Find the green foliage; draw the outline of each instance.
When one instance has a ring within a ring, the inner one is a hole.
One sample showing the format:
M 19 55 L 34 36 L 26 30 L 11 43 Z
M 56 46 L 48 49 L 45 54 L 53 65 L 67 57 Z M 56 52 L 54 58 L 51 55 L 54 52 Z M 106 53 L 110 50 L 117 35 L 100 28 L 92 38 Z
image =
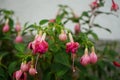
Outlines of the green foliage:
M 23 37 L 24 41 L 21 43 L 15 43 L 14 41 L 16 33 L 17 34 L 14 29 L 14 25 L 15 25 L 13 18 L 12 20 L 13 12 L 13 11 L 6 10 L 4 9 L 0 9 L 0 13 L 3 17 L 0 21 L 0 80 L 12 80 L 13 73 L 17 70 L 19 70 L 22 62 L 28 62 L 33 60 L 34 61 L 30 63 L 33 65 L 34 63 L 38 72 L 39 73 L 34 76 L 32 76 L 28 74 L 27 79 L 30 80 L 119 80 L 120 78 L 119 76 L 120 72 L 119 68 L 115 68 L 117 67 L 112 64 L 112 61 L 117 60 L 119 55 L 112 46 L 115 46 L 111 44 L 105 44 L 103 45 L 103 49 L 97 49 L 96 47 L 96 53 L 98 56 L 98 62 L 95 64 L 90 64 L 86 66 L 82 66 L 80 63 L 80 58 L 84 53 L 85 46 L 86 47 L 88 47 L 90 53 L 90 48 L 94 45 L 95 41 L 99 40 L 98 36 L 92 29 L 96 27 L 103 29 L 111 33 L 111 30 L 102 26 L 97 23 L 94 23 L 94 20 L 97 15 L 102 14 L 110 15 L 112 13 L 108 12 L 104 12 L 97 10 L 92 14 L 92 10 L 87 11 L 83 11 L 81 15 L 77 16 L 76 15 L 73 10 L 69 6 L 65 5 L 59 5 L 59 12 L 55 18 L 55 22 L 51 22 L 47 19 L 39 20 L 39 24 L 33 23 L 35 24 L 31 24 L 25 23 L 25 24 L 21 33 Z M 34 30 L 37 34 L 41 31 L 47 35 L 46 40 L 48 42 L 49 46 L 48 50 L 44 55 L 43 53 L 42 57 L 34 54 L 28 47 L 29 42 L 33 41 L 35 36 Z M 60 35 L 62 30 L 66 32 L 66 34 L 71 33 L 74 39 L 74 41 L 78 42 L 80 44 L 80 48 L 78 50 L 76 54 L 75 61 L 75 72 L 72 71 L 72 64 L 71 53 L 66 53 L 66 43 L 69 42 L 69 38 L 65 41 L 60 41 L 59 38 L 59 33 Z M 85 32 L 80 31 L 77 35 L 70 30 L 65 28 L 65 24 L 66 24 L 70 21 L 74 23 L 80 23 L 81 29 L 85 29 Z M 4 25 L 6 19 L 9 19 L 9 24 L 10 28 L 11 28 L 9 32 L 5 33 L 1 32 Z M 100 2 L 99 6 L 103 8 L 104 4 L 103 0 L 100 0 Z M 92 40 L 88 38 L 90 34 L 92 36 Z M 84 28 L 83 25 L 87 25 L 88 27 L 89 28 Z M 94 19 L 93 19 L 90 17 L 94 17 Z M 29 33 L 29 35 L 25 34 Z M 102 46 L 97 46 L 100 47 Z

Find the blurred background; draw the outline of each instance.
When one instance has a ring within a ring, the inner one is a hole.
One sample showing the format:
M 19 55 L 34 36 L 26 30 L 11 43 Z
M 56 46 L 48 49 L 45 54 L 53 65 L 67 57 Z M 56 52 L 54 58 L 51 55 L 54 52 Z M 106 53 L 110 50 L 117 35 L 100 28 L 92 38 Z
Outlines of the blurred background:
M 22 25 L 26 22 L 33 23 L 37 23 L 42 19 L 51 19 L 55 18 L 56 13 L 57 13 L 59 3 L 60 4 L 62 4 L 70 6 L 75 12 L 77 15 L 81 15 L 82 11 L 89 10 L 90 10 L 89 4 L 94 0 L 0 0 L 0 8 L 13 10 L 15 12 L 15 16 L 14 19 L 16 19 L 16 16 L 20 18 L 19 19 Z M 100 39 L 105 40 L 115 40 L 120 41 L 120 35 L 119 37 L 120 31 L 120 13 L 119 9 L 116 13 L 115 11 L 115 17 L 113 14 L 112 16 L 106 15 L 108 16 L 101 14 L 103 15 L 99 15 L 95 20 L 95 22 L 96 22 L 105 27 L 110 29 L 112 32 L 113 33 L 106 32 L 106 31 L 102 29 L 94 28 L 95 33 L 96 32 Z M 107 0 L 105 5 L 106 6 L 102 8 L 101 7 L 102 11 L 110 12 L 110 9 L 112 4 L 111 0 Z M 73 32 L 74 24 L 69 23 L 69 24 L 66 25 L 66 27 L 70 28 Z M 115 1 L 119 6 L 120 4 L 120 0 L 115 0 Z M 86 25 L 85 27 L 87 27 Z

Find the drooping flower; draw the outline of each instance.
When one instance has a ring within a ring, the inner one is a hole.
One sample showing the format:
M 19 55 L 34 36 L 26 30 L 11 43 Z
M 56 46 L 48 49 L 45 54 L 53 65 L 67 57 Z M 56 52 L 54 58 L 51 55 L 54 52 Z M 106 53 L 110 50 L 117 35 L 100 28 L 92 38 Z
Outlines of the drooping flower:
M 66 45 L 66 50 L 67 54 L 69 52 L 73 53 L 76 53 L 79 46 L 79 43 L 77 42 L 68 42 Z
M 14 78 L 17 80 L 27 80 L 27 74 L 26 73 L 21 71 L 22 70 L 20 70 L 16 71 L 13 75 L 13 79 Z
M 67 36 L 65 32 L 62 30 L 61 29 L 61 34 L 59 35 L 59 39 L 62 41 L 66 41 L 67 40 Z
M 69 32 L 69 36 L 70 42 L 66 43 L 66 51 L 67 53 L 70 52 L 74 54 L 75 53 L 76 53 L 79 47 L 79 43 L 78 42 L 74 42 L 74 41 L 71 34 Z
M 25 63 L 27 62 L 24 63 L 23 61 L 21 64 L 20 70 L 21 68 L 21 71 L 25 72 L 29 70 L 29 65 Z
M 90 63 L 90 58 L 88 54 L 88 48 L 85 48 L 84 54 L 81 58 L 80 61 L 81 65 L 85 66 Z
M 29 70 L 29 74 L 33 76 L 36 74 L 37 74 L 37 72 L 35 68 L 31 67 Z
M 16 44 L 17 43 L 19 43 L 23 42 L 23 40 L 22 36 L 18 34 L 15 39 Z
M 92 52 L 90 54 L 90 63 L 95 64 L 97 61 L 97 55 L 95 53 L 94 47 L 92 47 Z
M 117 11 L 119 8 L 118 4 L 113 1 L 115 0 L 112 0 L 111 12 L 112 11 Z
M 44 54 L 48 49 L 48 44 L 45 40 L 46 34 L 45 32 L 42 36 L 41 38 L 41 36 L 37 36 L 34 41 L 29 43 L 28 48 L 32 49 L 34 54 L 39 53 L 40 54 Z
M 55 19 L 50 19 L 49 21 L 50 23 L 54 23 L 55 21 Z
M 80 31 L 80 25 L 81 24 L 77 23 L 74 28 L 75 34 L 78 34 Z
M 42 54 L 46 52 L 48 49 L 48 43 L 45 41 L 37 41 L 35 44 L 35 48 L 34 51 L 33 49 L 34 53 L 38 53 Z
M 93 1 L 90 5 L 91 9 L 93 10 L 99 7 L 98 0 Z
M 7 19 L 4 26 L 2 31 L 6 33 L 7 32 L 10 30 L 9 23 L 8 25 L 9 21 L 8 19 Z
M 21 27 L 19 22 L 17 22 L 15 28 L 16 32 L 17 32 L 21 31 Z
M 28 44 L 28 48 L 32 50 L 36 49 L 35 48 L 35 44 L 37 41 L 41 41 L 42 35 L 42 30 L 41 32 L 40 30 L 39 35 L 36 35 L 34 41 L 33 41 Z

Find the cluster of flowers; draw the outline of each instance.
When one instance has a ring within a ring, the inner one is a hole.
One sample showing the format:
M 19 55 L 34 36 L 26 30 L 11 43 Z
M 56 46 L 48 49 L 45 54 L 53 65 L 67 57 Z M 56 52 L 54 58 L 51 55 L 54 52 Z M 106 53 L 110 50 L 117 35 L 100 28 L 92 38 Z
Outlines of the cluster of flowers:
M 37 34 L 34 40 L 35 41 L 30 42 L 28 46 L 28 48 L 32 50 L 33 52 L 33 54 L 37 54 L 38 53 L 40 55 L 44 54 L 48 49 L 48 43 L 45 41 L 46 33 L 44 33 L 42 34 L 41 30 L 38 35 Z M 26 62 L 26 61 L 21 63 L 21 65 L 20 70 L 16 71 L 13 75 L 13 79 L 14 78 L 17 80 L 27 80 L 27 73 L 25 72 L 29 72 L 29 74 L 33 76 L 37 74 L 37 71 L 35 65 L 36 67 L 36 63 L 34 66 L 33 62 L 35 62 L 33 60 L 27 63 Z
M 91 9 L 94 10 L 97 8 L 99 8 L 99 2 L 100 1 L 97 0 L 93 1 L 90 5 Z M 111 11 L 117 11 L 119 8 L 118 4 L 114 2 L 116 1 L 112 0 Z
M 13 75 L 13 80 L 15 78 L 17 80 L 27 80 L 27 73 L 28 71 L 30 75 L 35 76 L 33 75 L 37 74 L 37 72 L 32 63 L 32 61 L 31 61 L 27 63 L 25 62 L 27 61 L 21 63 L 20 70 L 17 70 Z
M 15 28 L 16 33 L 17 31 L 17 37 L 16 35 L 15 41 L 16 43 L 20 43 L 23 42 L 23 39 L 20 33 L 21 29 L 21 27 L 19 21 L 17 21 Z M 7 19 L 4 26 L 3 27 L 2 31 L 5 33 L 9 32 L 10 31 L 9 20 L 10 19 Z

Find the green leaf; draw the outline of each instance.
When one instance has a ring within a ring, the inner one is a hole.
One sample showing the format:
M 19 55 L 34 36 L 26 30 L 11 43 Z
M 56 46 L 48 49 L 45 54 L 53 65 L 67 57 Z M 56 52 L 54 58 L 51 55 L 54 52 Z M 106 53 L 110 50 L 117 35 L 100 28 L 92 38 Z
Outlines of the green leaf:
M 87 11 L 84 11 L 81 16 L 84 16 L 89 17 L 89 15 Z
M 48 22 L 50 20 L 44 19 L 40 21 L 39 24 L 42 25 Z
M 20 52 L 24 53 L 25 48 L 25 44 L 24 44 L 19 43 L 15 44 L 15 49 L 16 49 Z
M 17 63 L 15 60 L 14 63 L 13 61 L 10 65 L 9 63 L 8 70 L 8 71 L 11 76 L 14 71 L 15 71 Z
M 89 30 L 88 35 L 92 35 L 92 36 L 95 40 L 99 40 L 98 36 L 97 35 L 97 34 L 92 31 L 90 31 Z
M 105 30 L 111 33 L 112 33 L 110 29 L 103 27 L 98 24 L 93 24 L 95 28 L 96 27 L 97 27 Z
M 65 53 L 57 53 L 55 56 L 55 62 L 62 64 L 68 67 L 70 67 L 69 59 L 67 54 Z

